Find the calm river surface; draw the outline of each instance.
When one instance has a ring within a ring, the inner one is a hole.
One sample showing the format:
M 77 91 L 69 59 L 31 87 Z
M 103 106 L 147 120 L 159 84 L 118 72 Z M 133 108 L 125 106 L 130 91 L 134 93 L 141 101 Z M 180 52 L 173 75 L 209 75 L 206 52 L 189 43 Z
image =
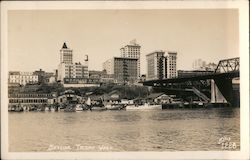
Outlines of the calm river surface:
M 96 111 L 70 112 L 23 112 L 19 113 L 9 112 L 9 151 L 13 152 L 44 151 L 66 151 L 77 151 L 81 152 L 88 151 L 171 151 L 222 150 L 222 144 L 217 144 L 220 138 L 225 137 L 230 138 L 230 142 L 238 144 L 236 150 L 240 150 L 240 108 L 216 108 L 212 109 L 199 109 L 177 110 L 147 111 L 104 111 L 100 112 Z

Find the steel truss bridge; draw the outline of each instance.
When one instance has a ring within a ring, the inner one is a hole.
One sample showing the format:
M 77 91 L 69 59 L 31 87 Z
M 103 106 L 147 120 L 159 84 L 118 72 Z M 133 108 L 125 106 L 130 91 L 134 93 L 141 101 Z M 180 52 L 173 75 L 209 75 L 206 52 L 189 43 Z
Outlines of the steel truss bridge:
M 211 88 L 210 80 L 213 79 L 215 82 L 218 88 L 227 101 L 228 102 L 232 104 L 233 103 L 233 99 L 232 90 L 233 92 L 232 83 L 232 79 L 240 76 L 240 64 L 239 57 L 237 57 L 235 58 L 220 60 L 214 72 L 206 73 L 201 75 L 197 75 L 182 77 L 173 78 L 158 80 L 150 80 L 143 82 L 144 87 L 145 86 L 152 86 L 155 88 L 160 88 L 169 90 L 189 91 L 191 90 L 185 89 L 183 90 L 183 88 L 190 88 L 198 86 L 198 89 L 201 90 L 200 86 L 204 88 Z

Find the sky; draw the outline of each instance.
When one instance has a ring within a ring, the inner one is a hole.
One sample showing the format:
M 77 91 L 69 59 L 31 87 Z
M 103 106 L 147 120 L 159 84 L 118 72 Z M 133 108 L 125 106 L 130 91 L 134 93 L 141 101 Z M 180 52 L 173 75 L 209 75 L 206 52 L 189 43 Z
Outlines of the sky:
M 73 62 L 83 62 L 86 54 L 89 56 L 89 70 L 102 70 L 102 63 L 115 56 L 120 56 L 120 48 L 127 44 L 135 38 L 141 46 L 141 73 L 146 74 L 146 54 L 156 50 L 177 51 L 177 69 L 188 70 L 192 69 L 192 64 L 195 59 L 202 59 L 208 62 L 218 63 L 219 60 L 229 58 L 239 57 L 239 32 L 238 11 L 234 9 L 176 9 L 152 10 L 149 9 L 145 10 L 13 10 L 8 12 L 8 66 L 10 71 L 32 71 L 40 69 L 50 72 L 56 69 L 59 63 L 60 58 L 59 51 L 62 47 L 63 43 L 66 42 L 69 48 L 73 49 Z

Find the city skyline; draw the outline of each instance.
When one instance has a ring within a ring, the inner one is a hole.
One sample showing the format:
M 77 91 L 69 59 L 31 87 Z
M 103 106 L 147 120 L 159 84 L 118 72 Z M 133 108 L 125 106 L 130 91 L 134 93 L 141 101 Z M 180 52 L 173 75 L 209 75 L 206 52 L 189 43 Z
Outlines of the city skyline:
M 89 11 L 85 10 L 77 11 L 9 11 L 8 35 L 9 61 L 9 70 L 32 71 L 41 68 L 46 71 L 54 71 L 59 63 L 60 50 L 63 43 L 67 42 L 68 47 L 73 50 L 73 62 L 84 62 L 84 55 L 89 55 L 89 70 L 102 70 L 102 63 L 108 59 L 120 55 L 120 48 L 127 44 L 133 39 L 137 39 L 137 43 L 141 46 L 141 74 L 146 74 L 146 54 L 156 50 L 175 51 L 178 53 L 177 63 L 178 69 L 192 69 L 192 62 L 196 59 L 200 58 L 210 62 L 218 63 L 220 59 L 239 57 L 239 42 L 238 14 L 236 10 L 210 9 L 205 10 L 104 10 L 99 10 Z M 64 17 L 64 21 L 60 21 L 60 17 Z

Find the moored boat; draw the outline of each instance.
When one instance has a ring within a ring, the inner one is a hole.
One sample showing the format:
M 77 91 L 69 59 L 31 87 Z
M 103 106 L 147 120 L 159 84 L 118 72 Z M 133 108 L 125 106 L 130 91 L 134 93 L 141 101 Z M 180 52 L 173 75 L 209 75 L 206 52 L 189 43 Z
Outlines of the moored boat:
M 22 112 L 23 110 L 23 108 L 20 104 L 16 106 L 14 110 L 16 112 Z
M 73 106 L 72 105 L 68 105 L 64 110 L 64 112 L 74 112 L 75 110 Z
M 48 111 L 50 111 L 49 107 L 46 106 L 45 109 L 46 113 Z
M 150 104 L 146 103 L 143 105 L 130 105 L 126 106 L 126 110 L 162 110 L 162 105 L 152 105 Z
M 93 106 L 95 107 L 91 107 L 90 110 L 93 111 L 104 111 L 108 109 L 105 107 L 99 107 Z
M 83 111 L 83 106 L 81 104 L 77 104 L 75 108 L 75 111 L 78 112 Z
M 123 105 L 121 104 L 109 104 L 105 106 L 107 109 L 108 110 L 119 110 L 123 109 Z
M 55 112 L 55 108 L 53 107 L 51 107 L 50 110 L 51 112 Z
M 23 111 L 29 111 L 29 106 L 23 106 Z

